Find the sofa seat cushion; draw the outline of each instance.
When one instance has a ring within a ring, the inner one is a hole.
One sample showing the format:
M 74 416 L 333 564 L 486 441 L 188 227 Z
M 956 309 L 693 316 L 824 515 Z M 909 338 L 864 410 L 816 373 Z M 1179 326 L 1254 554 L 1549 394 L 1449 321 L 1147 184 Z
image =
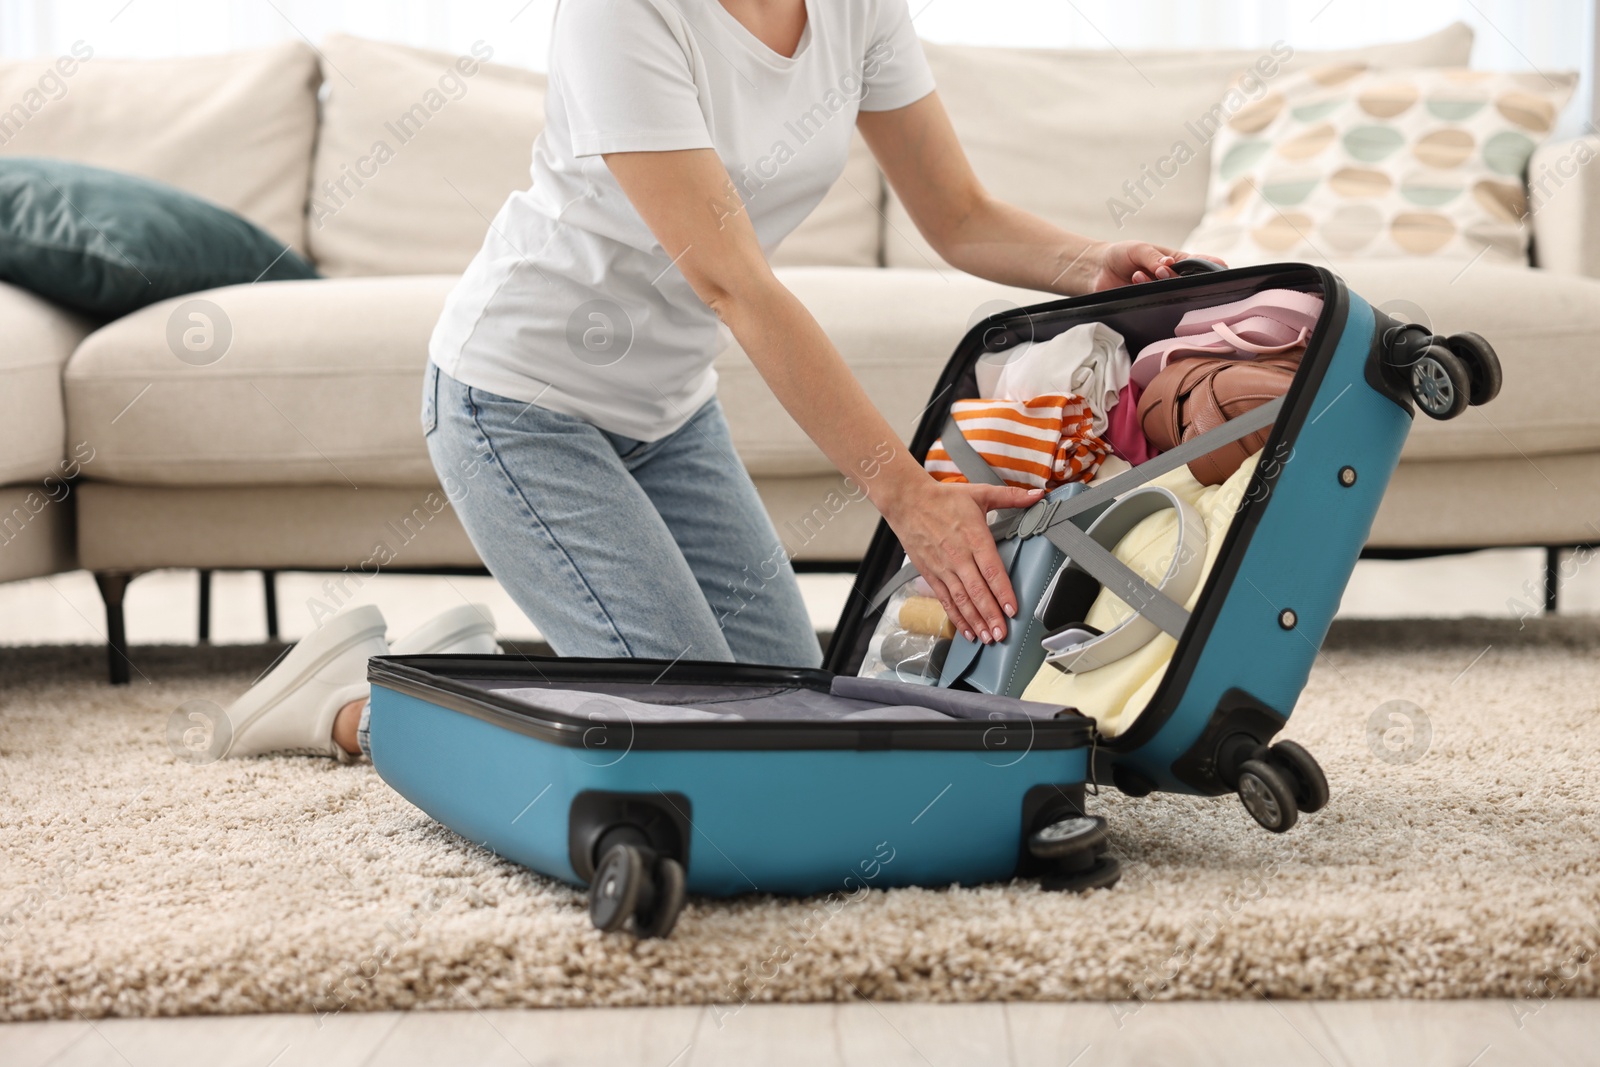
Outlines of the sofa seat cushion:
M 66 360 L 93 327 L 91 323 L 11 285 L 0 283 L 0 334 L 5 340 L 0 346 L 0 483 L 34 483 L 73 472 L 62 466 L 66 455 L 64 410 L 61 377 Z
M 1407 460 L 1476 459 L 1519 455 L 1526 457 L 1600 451 L 1600 424 L 1593 398 L 1600 395 L 1600 362 L 1593 357 L 1600 331 L 1600 281 L 1510 265 L 1422 260 L 1372 261 L 1345 265 L 1340 271 L 1353 292 L 1397 317 L 1422 321 L 1442 336 L 1467 330 L 1481 334 L 1495 346 L 1505 374 L 1501 394 L 1484 408 L 1472 408 L 1455 420 L 1440 422 L 1418 414 L 1402 457 Z
M 435 480 L 420 429 L 421 389 L 429 336 L 455 278 L 447 275 L 295 281 L 225 287 L 148 306 L 89 335 L 67 365 L 65 385 L 69 432 L 89 437 L 98 449 L 91 476 L 99 480 L 150 485 L 264 485 L 429 486 Z M 180 339 L 190 330 L 209 330 L 216 348 L 204 355 L 183 349 Z
M 97 480 L 146 485 L 293 485 L 418 486 L 435 484 L 420 427 L 421 380 L 430 332 L 455 278 L 448 276 L 400 276 L 296 281 L 229 287 L 153 305 L 93 332 L 72 356 L 65 377 L 69 427 L 92 440 L 97 451 L 91 475 Z M 778 272 L 816 315 L 898 431 L 910 433 L 935 378 L 975 314 L 1046 298 L 949 272 L 797 266 Z M 784 411 L 736 346 L 719 357 L 723 399 L 737 446 L 753 475 L 791 477 L 831 474 L 833 468 Z M 195 313 L 208 319 L 221 354 L 176 356 L 173 339 L 196 324 Z
M 68 364 L 65 376 L 68 433 L 95 447 L 91 478 L 132 484 L 418 486 L 435 484 L 418 417 L 428 337 L 454 279 L 448 275 L 296 281 L 225 288 L 148 307 L 87 336 Z M 1587 354 L 1600 325 L 1600 281 L 1496 265 L 1393 261 L 1361 264 L 1347 276 L 1352 290 L 1378 307 L 1419 308 L 1439 333 L 1473 329 L 1496 344 L 1506 369 L 1504 390 L 1494 404 L 1446 424 L 1419 417 L 1406 450 L 1408 459 L 1470 459 L 1519 452 L 1529 456 L 1600 450 L 1600 427 L 1588 398 L 1600 394 L 1600 367 Z M 901 437 L 911 435 L 940 372 L 969 325 L 990 313 L 1051 299 L 1048 294 L 999 286 L 950 270 L 781 267 L 778 274 L 812 311 Z M 782 408 L 736 343 L 718 357 L 719 390 L 740 456 L 756 478 L 828 475 L 833 467 Z M 195 313 L 215 317 L 215 337 L 228 347 L 212 363 L 174 354 Z

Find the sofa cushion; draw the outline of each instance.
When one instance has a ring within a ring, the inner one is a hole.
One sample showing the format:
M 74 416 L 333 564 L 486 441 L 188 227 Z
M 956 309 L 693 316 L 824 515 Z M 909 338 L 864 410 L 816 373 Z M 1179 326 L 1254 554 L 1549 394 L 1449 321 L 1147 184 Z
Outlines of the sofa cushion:
M 481 246 L 489 224 L 511 192 L 528 187 L 533 142 L 544 125 L 546 75 L 487 61 L 494 49 L 482 41 L 466 54 L 454 55 L 333 34 L 323 44 L 327 83 L 312 183 L 308 228 L 312 256 L 323 273 L 334 276 L 460 273 Z M 844 174 L 806 223 L 791 234 L 774 256 L 775 263 L 875 266 L 879 258 L 881 178 L 863 141 L 856 137 Z
M 81 41 L 60 59 L 0 63 L 0 101 L 16 102 L 0 114 L 0 154 L 55 157 L 133 173 L 172 184 L 243 215 L 298 252 L 305 252 L 305 203 L 316 124 L 316 95 L 320 77 L 314 52 L 298 41 L 258 50 L 222 55 L 155 60 L 104 59 Z
M 66 367 L 65 384 L 69 428 L 92 439 L 97 449 L 92 476 L 100 480 L 153 485 L 219 485 L 322 484 L 360 487 L 429 485 L 434 477 L 420 430 L 421 385 L 429 335 L 455 278 L 448 276 L 291 281 L 230 287 L 152 305 L 102 328 L 86 338 Z M 187 323 L 195 313 L 204 316 L 220 346 L 208 363 L 174 353 L 172 323 Z
M 1592 397 L 1600 396 L 1600 363 L 1593 359 L 1594 338 L 1600 335 L 1600 281 L 1481 262 L 1464 271 L 1461 264 L 1423 260 L 1353 263 L 1344 275 L 1353 293 L 1399 317 L 1426 320 L 1437 333 L 1478 332 L 1496 346 L 1506 374 L 1501 394 L 1492 404 L 1445 423 L 1418 415 L 1405 450 L 1407 460 L 1474 459 L 1521 453 L 1528 457 L 1600 450 L 1600 420 L 1595 417 Z M 1050 299 L 1049 295 L 1000 287 L 948 269 L 938 272 L 888 268 L 873 272 L 816 268 L 782 272 L 784 279 L 815 314 L 897 432 L 908 438 L 941 370 L 969 324 L 1009 304 L 1021 306 Z M 739 452 L 754 474 L 799 475 L 829 471 L 829 463 L 783 410 L 736 345 L 718 357 L 719 386 Z
M 1579 80 L 1576 72 L 1495 73 L 1454 68 L 1374 68 L 1342 63 L 1286 77 L 1257 103 L 1235 115 L 1215 137 L 1207 213 L 1184 244 L 1218 256 L 1235 266 L 1303 259 L 1340 263 L 1379 258 L 1431 257 L 1527 265 L 1529 261 L 1527 167 L 1535 148 L 1549 135 Z
M 61 375 L 68 357 L 93 327 L 91 323 L 18 288 L 0 282 L 0 334 L 5 340 L 0 346 L 0 483 L 37 483 L 48 477 L 60 477 L 65 456 L 65 427 Z
M 312 179 L 307 229 L 312 255 L 320 270 L 331 276 L 460 273 L 478 250 L 490 223 L 511 191 L 528 186 L 532 143 L 544 124 L 545 75 L 488 61 L 494 48 L 481 41 L 462 54 L 431 51 L 336 34 L 322 41 L 326 90 Z
M 162 299 L 224 285 L 317 276 L 301 257 L 242 216 L 172 186 L 138 176 L 61 160 L 0 157 L 0 277 L 71 309 L 105 321 Z
M 810 215 L 781 242 L 769 259 L 775 267 L 809 266 L 878 267 L 881 258 L 883 178 L 869 149 L 859 133 L 853 133 L 844 171 Z
M 99 480 L 162 485 L 430 485 L 434 477 L 419 429 L 421 376 L 429 333 L 454 279 L 446 276 L 322 280 L 232 287 L 148 307 L 89 335 L 72 357 L 65 375 L 69 434 L 97 448 L 91 476 Z M 1398 261 L 1365 263 L 1348 273 L 1351 289 L 1379 307 L 1421 307 L 1437 331 L 1476 330 L 1496 344 L 1506 368 L 1504 389 L 1493 405 L 1446 424 L 1418 418 L 1407 458 L 1437 459 L 1600 451 L 1600 426 L 1589 399 L 1600 394 L 1600 369 L 1588 352 L 1600 328 L 1600 281 L 1503 266 Z M 910 435 L 942 367 L 971 323 L 997 310 L 1043 301 L 1048 295 L 1003 287 L 952 271 L 802 267 L 780 269 L 779 275 L 814 313 L 898 434 Z M 832 466 L 786 413 L 736 344 L 718 356 L 719 389 L 739 452 L 754 476 L 800 477 L 827 474 Z M 168 340 L 171 320 L 185 321 L 195 298 L 211 302 L 231 341 L 216 361 L 198 366 L 175 355 Z
M 960 339 L 976 320 L 999 311 L 1051 299 L 1051 295 L 1003 286 L 947 269 L 939 274 L 917 269 L 781 268 L 777 274 L 817 318 L 871 398 L 904 441 L 915 429 L 935 382 Z M 806 476 L 833 472 L 831 463 L 788 415 L 736 342 L 718 356 L 719 390 L 736 448 L 753 476 Z
M 1107 239 L 1135 238 L 1177 246 L 1195 226 L 1204 212 L 1209 173 L 1209 144 L 1220 109 L 1244 104 L 1225 98 L 1232 78 L 1253 64 L 1267 86 L 1288 71 L 1357 56 L 1378 65 L 1446 66 L 1467 64 L 1473 40 L 1471 28 L 1460 22 L 1422 39 L 1342 52 L 1295 52 L 1284 45 L 1252 51 L 1171 52 L 1075 51 L 925 45 L 941 96 L 977 174 L 992 193 L 1080 234 Z M 891 191 L 886 212 L 885 262 L 891 266 L 943 266 Z
M 152 305 L 100 329 L 84 340 L 64 374 L 69 428 L 92 439 L 98 452 L 91 473 L 96 480 L 152 485 L 275 485 L 431 486 L 434 476 L 419 427 L 421 380 L 431 328 L 455 279 L 449 276 L 404 276 L 236 286 Z M 926 272 L 832 267 L 780 268 L 780 275 L 815 312 L 873 396 L 901 432 L 908 432 L 938 371 L 978 308 L 1001 297 L 1022 303 L 1037 296 L 958 275 L 948 282 Z M 738 448 L 754 475 L 827 475 L 833 469 L 786 414 L 736 347 L 719 358 L 723 395 Z M 175 355 L 169 339 L 173 321 L 186 322 L 197 306 L 227 345 L 208 364 Z

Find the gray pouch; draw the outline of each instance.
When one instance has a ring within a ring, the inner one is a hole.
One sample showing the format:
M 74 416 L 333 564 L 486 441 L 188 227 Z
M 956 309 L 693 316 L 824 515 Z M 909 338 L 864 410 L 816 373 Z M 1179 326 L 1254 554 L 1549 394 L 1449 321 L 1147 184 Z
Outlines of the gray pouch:
M 1046 654 L 1041 642 L 1047 631 L 1043 622 L 1035 617 L 1035 609 L 1066 556 L 1045 536 L 1006 540 L 1000 547 L 1001 559 L 1008 572 L 1018 600 L 1018 614 L 1008 622 L 1006 639 L 986 646 L 977 641 L 967 641 L 959 632 L 953 640 L 937 684 L 946 689 L 959 682 L 964 687 L 996 695 L 1018 697 L 1044 665 Z M 1049 494 L 1050 500 L 1065 500 L 1088 488 L 1080 482 L 1063 485 Z

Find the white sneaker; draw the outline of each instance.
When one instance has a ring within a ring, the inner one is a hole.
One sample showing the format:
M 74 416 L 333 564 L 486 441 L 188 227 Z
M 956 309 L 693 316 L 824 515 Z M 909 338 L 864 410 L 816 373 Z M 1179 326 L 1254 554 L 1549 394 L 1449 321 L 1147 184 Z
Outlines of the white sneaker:
M 309 752 L 337 757 L 341 753 L 331 734 L 338 709 L 368 695 L 367 659 L 389 654 L 384 617 L 376 606 L 366 605 L 343 611 L 300 640 L 269 673 L 228 708 L 225 714 L 232 732 L 225 757 L 245 757 L 271 752 Z
M 443 613 L 389 646 L 389 655 L 454 654 L 500 654 L 503 650 L 496 640 L 494 619 L 489 606 L 481 604 L 465 604 Z

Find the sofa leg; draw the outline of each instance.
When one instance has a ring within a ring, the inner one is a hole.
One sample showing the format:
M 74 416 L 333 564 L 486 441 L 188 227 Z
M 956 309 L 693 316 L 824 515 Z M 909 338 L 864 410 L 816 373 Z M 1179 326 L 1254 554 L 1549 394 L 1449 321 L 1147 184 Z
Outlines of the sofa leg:
M 106 615 L 109 681 L 111 685 L 127 685 L 130 680 L 130 664 L 125 628 L 124 599 L 126 588 L 133 576 L 129 574 L 97 572 L 94 577 L 104 602 Z
M 1546 614 L 1553 615 L 1558 612 L 1560 571 L 1563 551 L 1559 547 L 1551 546 L 1545 548 L 1545 572 L 1544 609 Z
M 268 641 L 276 641 L 279 637 L 279 630 L 276 579 L 276 571 L 270 570 L 265 570 L 261 573 L 263 578 L 267 636 Z
M 201 568 L 198 572 L 198 619 L 197 632 L 198 644 L 209 644 L 211 627 L 211 612 L 212 570 Z

